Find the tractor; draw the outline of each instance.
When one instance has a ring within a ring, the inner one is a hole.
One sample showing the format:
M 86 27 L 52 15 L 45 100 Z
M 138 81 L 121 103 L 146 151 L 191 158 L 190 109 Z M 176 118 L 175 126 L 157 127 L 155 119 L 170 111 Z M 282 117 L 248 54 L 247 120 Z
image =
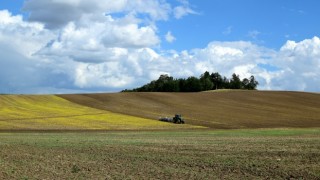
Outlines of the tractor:
M 176 114 L 173 118 L 169 118 L 167 117 L 163 118 L 159 118 L 160 121 L 169 122 L 175 123 L 178 124 L 184 124 L 185 122 L 181 115 L 180 114 Z
M 185 123 L 181 115 L 180 114 L 176 114 L 173 118 L 173 123 L 184 124 Z

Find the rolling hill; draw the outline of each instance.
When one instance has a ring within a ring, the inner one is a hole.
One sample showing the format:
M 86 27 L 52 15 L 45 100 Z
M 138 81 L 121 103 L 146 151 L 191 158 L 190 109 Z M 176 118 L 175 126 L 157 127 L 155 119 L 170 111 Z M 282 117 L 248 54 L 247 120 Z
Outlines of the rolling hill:
M 172 116 L 176 113 L 182 114 L 190 125 L 203 126 L 215 129 L 252 128 L 273 128 L 300 127 L 304 128 L 311 127 L 320 127 L 320 94 L 313 93 L 293 92 L 259 91 L 215 91 L 211 92 L 189 93 L 119 93 L 97 94 L 84 94 L 60 95 L 58 96 L 75 103 L 97 109 L 144 118 L 157 120 L 159 117 Z
M 165 129 L 188 128 L 198 128 L 190 125 L 177 127 L 173 124 L 156 121 L 144 118 L 131 116 L 93 108 L 73 103 L 57 96 L 51 95 L 0 95 L 0 131 L 13 130 L 137 130 L 142 129 L 146 130 L 155 129 Z
M 190 93 L 123 93 L 89 94 L 53 95 L 0 95 L 0 130 L 118 130 L 183 129 L 203 128 L 220 129 L 261 128 L 299 128 L 320 127 L 320 94 L 313 93 L 291 92 L 259 91 L 214 91 L 210 92 Z M 159 117 L 172 116 L 177 113 L 182 114 L 188 124 L 182 125 L 177 125 L 158 121 Z

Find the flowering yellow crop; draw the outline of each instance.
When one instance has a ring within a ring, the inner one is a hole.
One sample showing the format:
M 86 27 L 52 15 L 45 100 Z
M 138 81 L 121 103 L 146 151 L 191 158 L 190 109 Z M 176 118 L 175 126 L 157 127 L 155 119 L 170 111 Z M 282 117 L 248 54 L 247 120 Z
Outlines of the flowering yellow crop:
M 184 128 L 195 128 L 195 126 L 187 125 L 178 126 L 173 124 L 142 118 L 114 113 L 108 111 L 100 110 L 76 104 L 56 96 L 52 95 L 0 95 L 0 130 L 11 129 L 42 129 L 46 130 L 53 129 L 87 129 L 92 130 L 97 129 L 106 130 L 129 129 L 161 129 Z

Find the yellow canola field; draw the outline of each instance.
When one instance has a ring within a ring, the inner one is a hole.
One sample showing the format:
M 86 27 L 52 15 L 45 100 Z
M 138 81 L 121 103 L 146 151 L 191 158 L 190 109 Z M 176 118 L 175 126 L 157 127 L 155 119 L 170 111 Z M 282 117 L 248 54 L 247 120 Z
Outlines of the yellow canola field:
M 197 126 L 185 125 L 178 125 L 142 118 L 120 114 L 110 112 L 79 105 L 53 95 L 0 95 L 0 130 L 80 130 L 119 130 L 152 129 L 199 128 Z

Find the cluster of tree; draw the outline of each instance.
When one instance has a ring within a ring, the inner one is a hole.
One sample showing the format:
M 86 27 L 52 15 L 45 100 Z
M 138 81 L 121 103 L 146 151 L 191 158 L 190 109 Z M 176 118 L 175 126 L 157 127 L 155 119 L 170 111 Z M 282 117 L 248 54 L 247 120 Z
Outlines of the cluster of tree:
M 200 76 L 200 78 L 195 77 L 191 76 L 186 79 L 180 78 L 181 79 L 176 79 L 166 74 L 160 76 L 158 80 L 151 81 L 151 82 L 138 88 L 130 90 L 124 90 L 121 92 L 195 92 L 211 90 L 222 89 L 239 89 L 256 90 L 258 83 L 252 75 L 248 80 L 248 78 L 240 79 L 239 76 L 234 73 L 230 79 L 226 78 L 225 76 L 221 76 L 218 72 L 214 73 L 210 73 L 206 71 L 205 73 Z

